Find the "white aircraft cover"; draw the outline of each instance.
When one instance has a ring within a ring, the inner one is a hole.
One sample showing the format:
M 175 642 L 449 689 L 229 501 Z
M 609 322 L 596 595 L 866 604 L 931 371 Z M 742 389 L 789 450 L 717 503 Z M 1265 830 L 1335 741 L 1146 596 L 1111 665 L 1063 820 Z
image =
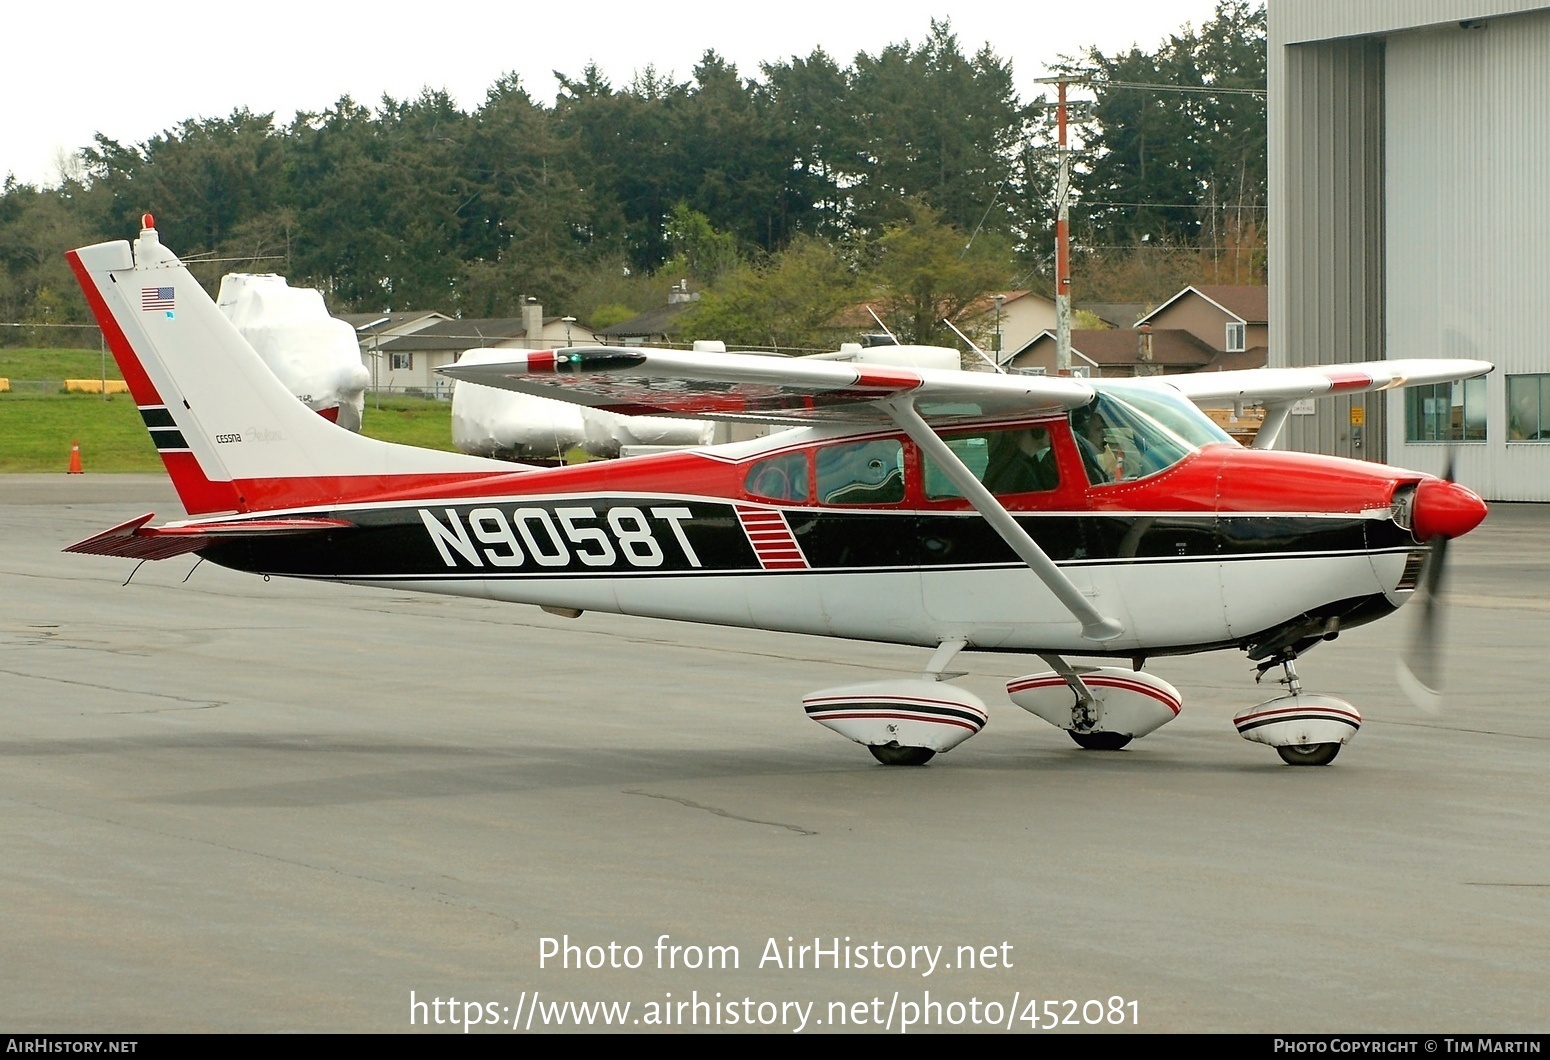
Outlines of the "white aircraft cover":
M 319 290 L 290 287 L 284 277 L 272 274 L 233 274 L 224 275 L 216 304 L 280 381 L 308 407 L 318 412 L 338 407 L 337 424 L 355 432 L 360 430 L 365 390 L 370 381 L 352 327 L 330 316 Z
M 626 417 L 548 397 L 476 386 L 459 386 L 454 392 L 452 403 L 453 444 L 462 452 L 478 455 L 513 455 L 530 457 L 557 457 L 578 444 L 593 456 L 617 456 L 624 445 L 698 446 L 712 443 L 714 426 L 703 421 L 654 417 Z M 457 363 L 462 366 L 509 362 L 514 351 L 501 349 L 476 349 L 463 352 Z

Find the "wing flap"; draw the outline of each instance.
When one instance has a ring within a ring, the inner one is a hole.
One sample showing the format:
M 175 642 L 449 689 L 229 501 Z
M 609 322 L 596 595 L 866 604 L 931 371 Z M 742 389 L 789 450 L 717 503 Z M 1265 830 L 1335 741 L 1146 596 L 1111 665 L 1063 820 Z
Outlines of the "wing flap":
M 730 419 L 801 424 L 827 422 L 872 425 L 893 422 L 875 402 L 908 393 L 924 418 L 938 422 L 1078 407 L 1093 397 L 1089 386 L 1074 380 L 849 363 L 805 358 L 689 352 L 630 347 L 579 347 L 545 351 L 513 351 L 510 360 L 443 367 L 437 371 L 457 380 L 562 400 L 625 415 L 662 415 L 685 418 Z
M 155 515 L 151 513 L 126 522 L 65 548 L 64 552 L 138 559 L 166 559 L 197 551 L 218 540 L 295 535 L 349 527 L 355 525 L 346 520 L 326 518 L 279 518 L 224 522 L 198 522 L 151 528 L 146 525 Z

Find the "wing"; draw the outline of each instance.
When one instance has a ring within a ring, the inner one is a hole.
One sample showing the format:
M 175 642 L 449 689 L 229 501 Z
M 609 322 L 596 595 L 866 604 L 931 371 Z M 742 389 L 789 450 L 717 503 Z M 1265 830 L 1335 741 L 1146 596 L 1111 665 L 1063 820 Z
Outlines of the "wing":
M 445 366 L 437 371 L 455 379 L 583 405 L 621 414 L 805 424 L 824 422 L 867 424 L 893 423 L 876 402 L 899 395 L 910 395 L 923 418 L 935 423 L 1075 408 L 1092 399 L 1093 389 L 1078 380 L 860 364 L 787 357 L 674 351 L 632 347 L 578 347 L 548 351 L 516 351 L 504 362 Z
M 1484 361 L 1455 359 L 1410 359 L 1290 368 L 1273 368 L 1166 376 L 1166 382 L 1197 403 L 1218 400 L 1276 405 L 1304 399 L 1454 381 L 1484 375 L 1494 370 L 1494 365 Z

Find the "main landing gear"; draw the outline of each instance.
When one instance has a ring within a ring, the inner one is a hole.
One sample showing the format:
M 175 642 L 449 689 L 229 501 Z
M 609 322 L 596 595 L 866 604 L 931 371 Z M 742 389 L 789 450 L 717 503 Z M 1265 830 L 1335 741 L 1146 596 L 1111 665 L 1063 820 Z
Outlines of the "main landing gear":
M 878 762 L 890 766 L 922 766 L 981 731 L 989 719 L 984 703 L 972 693 L 942 681 L 947 664 L 964 645 L 957 641 L 942 644 L 921 678 L 878 681 L 826 689 L 803 697 L 804 710 L 815 721 L 866 747 Z M 1006 684 L 1011 701 L 1067 733 L 1079 747 L 1094 752 L 1116 752 L 1172 720 L 1181 711 L 1182 697 L 1170 683 L 1138 669 L 1072 665 L 1059 655 L 1041 655 L 1053 670 L 1018 678 Z M 1354 706 L 1340 698 L 1305 692 L 1295 670 L 1296 653 L 1288 649 L 1259 664 L 1259 678 L 1279 665 L 1287 694 L 1238 712 L 1233 722 L 1244 739 L 1272 746 L 1287 765 L 1327 766 L 1361 726 L 1361 716 Z
M 1101 731 L 1079 732 L 1075 730 L 1067 730 L 1072 740 L 1085 750 L 1102 751 L 1119 751 L 1130 743 L 1134 737 L 1128 734 Z
M 1091 751 L 1117 751 L 1175 718 L 1181 707 L 1181 696 L 1172 685 L 1143 671 L 1109 667 L 1076 667 L 1054 654 L 1041 656 L 1054 670 L 1015 679 L 1006 686 L 1013 702 L 1058 728 L 1064 729 L 1078 746 Z
M 899 746 L 896 742 L 885 745 L 868 745 L 868 749 L 875 759 L 884 765 L 901 766 L 917 766 L 924 765 L 936 755 L 936 750 L 924 747 Z

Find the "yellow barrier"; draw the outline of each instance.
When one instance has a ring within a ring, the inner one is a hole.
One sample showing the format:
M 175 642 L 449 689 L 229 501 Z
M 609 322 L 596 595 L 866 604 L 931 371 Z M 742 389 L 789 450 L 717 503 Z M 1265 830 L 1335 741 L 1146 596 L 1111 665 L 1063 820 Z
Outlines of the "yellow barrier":
M 10 382 L 8 378 L 0 377 L 0 392 L 8 392 L 10 389 Z
M 64 383 L 66 392 L 100 394 L 104 392 L 104 381 L 100 379 L 66 379 Z M 111 394 L 128 392 L 127 382 L 120 380 L 106 380 L 106 393 Z

